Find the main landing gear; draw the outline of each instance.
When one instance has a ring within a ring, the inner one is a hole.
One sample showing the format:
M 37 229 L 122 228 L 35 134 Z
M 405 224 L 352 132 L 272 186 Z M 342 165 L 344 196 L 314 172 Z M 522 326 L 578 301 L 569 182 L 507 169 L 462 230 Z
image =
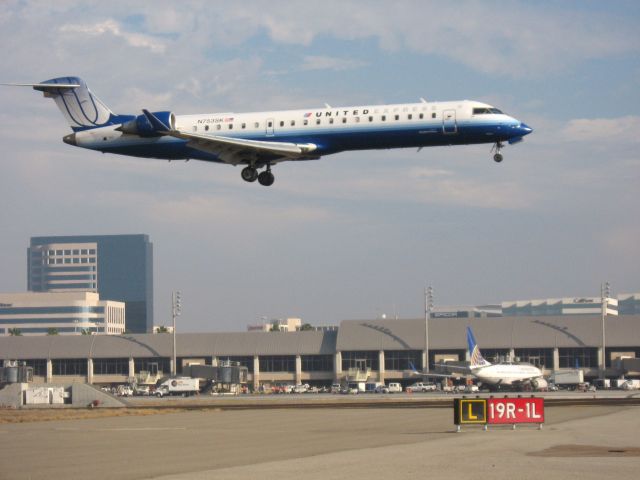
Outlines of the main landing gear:
M 491 150 L 496 152 L 495 153 L 493 157 L 494 161 L 498 163 L 502 162 L 503 159 L 503 155 L 501 154 L 501 150 L 503 146 L 502 142 L 498 141 Z
M 261 185 L 266 186 L 270 186 L 274 183 L 275 177 L 271 171 L 271 167 L 268 163 L 266 168 L 267 169 L 259 173 L 253 164 L 246 167 L 241 171 L 241 175 L 242 179 L 248 182 L 254 182 L 257 180 Z

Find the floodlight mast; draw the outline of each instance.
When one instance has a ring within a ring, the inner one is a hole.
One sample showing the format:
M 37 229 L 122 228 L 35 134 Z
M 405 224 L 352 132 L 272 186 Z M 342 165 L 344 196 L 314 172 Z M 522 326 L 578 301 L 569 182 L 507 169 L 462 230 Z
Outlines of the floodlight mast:
M 425 287 L 425 362 L 423 366 L 423 371 L 428 374 L 430 372 L 429 361 L 429 320 L 431 312 L 433 308 L 433 290 L 432 286 Z
M 172 294 L 172 310 L 173 332 L 172 368 L 172 376 L 176 376 L 177 372 L 176 343 L 176 318 L 181 315 L 182 302 L 181 299 L 181 291 L 173 291 Z
M 601 284 L 601 315 L 602 337 L 602 359 L 601 357 L 602 367 L 600 373 L 601 378 L 604 379 L 606 378 L 606 353 L 605 330 L 605 322 L 607 313 L 608 301 L 610 294 L 610 284 L 607 280 L 604 284 Z

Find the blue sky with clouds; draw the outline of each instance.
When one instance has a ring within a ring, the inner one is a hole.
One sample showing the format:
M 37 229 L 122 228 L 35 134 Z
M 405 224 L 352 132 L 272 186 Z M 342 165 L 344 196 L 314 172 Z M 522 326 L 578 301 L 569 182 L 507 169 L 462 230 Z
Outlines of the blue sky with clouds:
M 70 147 L 60 141 L 69 130 L 54 103 L 29 89 L 0 88 L 2 171 L 0 178 L 0 224 L 2 228 L 0 291 L 23 291 L 26 287 L 25 254 L 30 235 L 148 233 L 155 247 L 156 324 L 168 321 L 170 291 L 183 290 L 185 331 L 240 330 L 264 317 L 298 316 L 314 324 L 338 323 L 341 319 L 421 315 L 424 284 L 433 283 L 438 304 L 470 304 L 514 299 L 598 294 L 600 281 L 610 279 L 616 292 L 637 292 L 640 288 L 640 115 L 640 64 L 639 3 L 632 1 L 455 2 L 400 1 L 246 2 L 37 2 L 8 0 L 0 8 L 0 82 L 34 82 L 64 75 L 80 75 L 103 101 L 118 113 L 171 109 L 178 114 L 279 109 L 332 105 L 410 102 L 422 97 L 432 100 L 474 99 L 494 104 L 536 129 L 522 144 L 505 148 L 505 162 L 494 165 L 487 145 L 461 147 L 343 153 L 314 162 L 277 165 L 275 186 L 266 189 L 241 181 L 238 168 L 194 162 L 167 162 L 106 155 Z

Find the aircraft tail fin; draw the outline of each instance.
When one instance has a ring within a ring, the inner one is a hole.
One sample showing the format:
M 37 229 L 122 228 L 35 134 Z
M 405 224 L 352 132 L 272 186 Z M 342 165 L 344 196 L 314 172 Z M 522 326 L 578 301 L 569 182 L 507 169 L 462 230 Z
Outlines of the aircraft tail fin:
M 414 362 L 409 361 L 409 366 L 411 371 L 416 374 L 419 373 L 417 369 L 413 363 Z
M 4 84 L 16 86 L 31 86 L 35 90 L 43 92 L 44 96 L 53 99 L 66 119 L 70 127 L 75 131 L 104 125 L 108 123 L 114 113 L 91 92 L 84 81 L 78 77 L 60 77 L 35 84 Z
M 471 370 L 491 365 L 491 363 L 485 360 L 482 355 L 479 347 L 477 344 L 471 327 L 467 327 L 467 339 L 470 356 L 470 366 Z

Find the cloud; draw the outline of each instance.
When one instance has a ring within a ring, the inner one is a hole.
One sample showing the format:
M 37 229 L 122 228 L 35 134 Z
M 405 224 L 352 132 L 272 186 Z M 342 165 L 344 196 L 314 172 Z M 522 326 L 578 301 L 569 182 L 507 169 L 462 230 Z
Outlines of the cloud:
M 302 70 L 326 70 L 341 71 L 359 68 L 367 65 L 367 63 L 359 60 L 341 58 L 326 56 L 305 56 L 303 59 Z
M 60 27 L 60 32 L 70 34 L 78 34 L 96 37 L 106 35 L 111 35 L 115 37 L 121 38 L 129 45 L 133 47 L 148 49 L 155 53 L 165 53 L 166 47 L 163 43 L 156 39 L 147 35 L 136 33 L 125 32 L 117 21 L 109 19 L 101 23 L 87 24 L 67 24 Z
M 640 130 L 640 116 L 627 115 L 622 117 L 605 119 L 601 118 L 591 119 L 576 119 L 570 120 L 562 130 L 562 137 L 569 141 L 578 142 L 602 142 L 611 143 L 622 142 L 635 144 L 640 143 L 640 135 L 637 134 Z

